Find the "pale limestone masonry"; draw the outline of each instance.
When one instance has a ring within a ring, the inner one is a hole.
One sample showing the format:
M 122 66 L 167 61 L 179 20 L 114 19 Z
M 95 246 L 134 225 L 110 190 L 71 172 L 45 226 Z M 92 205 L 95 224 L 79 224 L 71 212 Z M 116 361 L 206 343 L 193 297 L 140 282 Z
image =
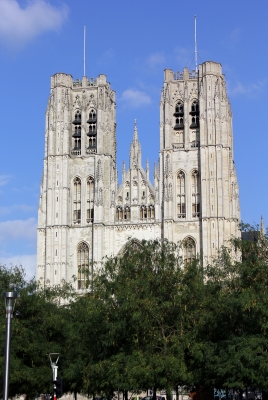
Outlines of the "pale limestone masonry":
M 141 164 L 141 152 L 136 121 L 130 151 L 129 170 L 123 164 L 122 183 L 118 188 L 116 161 L 116 116 L 115 93 L 110 87 L 105 75 L 99 75 L 96 80 L 83 77 L 82 81 L 73 81 L 72 76 L 64 73 L 55 74 L 51 79 L 51 90 L 46 115 L 45 147 L 44 168 L 41 186 L 38 220 L 37 277 L 46 285 L 59 284 L 65 281 L 71 281 L 73 276 L 78 277 L 76 284 L 78 289 L 84 288 L 84 277 L 80 267 L 92 268 L 91 259 L 95 262 L 94 269 L 105 255 L 117 255 L 129 240 L 140 241 L 144 239 L 166 238 L 172 241 L 183 243 L 183 255 L 186 262 L 198 253 L 204 262 L 209 261 L 230 237 L 240 235 L 239 226 L 240 218 L 238 186 L 233 158 L 232 114 L 220 63 L 206 62 L 200 65 L 198 73 L 185 68 L 182 73 L 175 73 L 169 69 L 165 70 L 160 103 L 160 147 L 159 162 L 154 168 L 154 185 L 149 181 L 149 162 L 144 170 Z

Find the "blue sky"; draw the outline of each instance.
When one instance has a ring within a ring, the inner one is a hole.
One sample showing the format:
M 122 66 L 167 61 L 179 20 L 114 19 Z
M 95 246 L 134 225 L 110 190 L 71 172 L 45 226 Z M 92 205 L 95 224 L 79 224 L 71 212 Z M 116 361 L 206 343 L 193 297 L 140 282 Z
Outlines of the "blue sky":
M 197 16 L 198 63 L 210 60 L 221 62 L 226 78 L 229 97 L 232 104 L 235 160 L 240 190 L 241 216 L 244 222 L 259 223 L 261 214 L 268 225 L 267 197 L 268 193 L 267 164 L 267 112 L 268 86 L 267 67 L 268 59 L 267 48 L 268 26 L 267 22 L 268 0 L 258 0 L 254 3 L 248 0 L 207 0 L 186 2 L 170 0 L 124 0 L 94 2 L 89 0 L 30 0 L 0 0 L 0 71 L 1 75 L 0 182 L 0 262 L 8 265 L 21 263 L 32 276 L 35 271 L 37 212 L 40 184 L 42 173 L 44 150 L 45 111 L 50 87 L 50 76 L 57 72 L 71 73 L 74 78 L 81 78 L 83 74 L 83 29 L 87 26 L 87 56 L 86 75 L 93 78 L 103 72 L 116 92 L 117 102 L 117 161 L 120 177 L 122 161 L 126 159 L 127 165 L 134 118 L 136 118 L 143 154 L 143 165 L 148 157 L 152 171 L 159 152 L 159 103 L 164 68 L 172 68 L 175 72 L 186 67 L 194 69 L 194 15 Z

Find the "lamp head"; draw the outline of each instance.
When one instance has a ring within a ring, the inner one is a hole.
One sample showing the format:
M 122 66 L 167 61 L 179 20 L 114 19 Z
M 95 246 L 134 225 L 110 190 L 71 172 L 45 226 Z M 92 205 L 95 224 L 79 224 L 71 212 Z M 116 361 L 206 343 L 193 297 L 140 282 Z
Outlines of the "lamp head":
M 12 319 L 13 315 L 13 312 L 15 304 L 16 299 L 17 297 L 17 293 L 14 291 L 11 292 L 4 292 L 2 295 L 2 297 L 5 299 L 6 315 L 7 318 L 9 314 L 10 315 Z

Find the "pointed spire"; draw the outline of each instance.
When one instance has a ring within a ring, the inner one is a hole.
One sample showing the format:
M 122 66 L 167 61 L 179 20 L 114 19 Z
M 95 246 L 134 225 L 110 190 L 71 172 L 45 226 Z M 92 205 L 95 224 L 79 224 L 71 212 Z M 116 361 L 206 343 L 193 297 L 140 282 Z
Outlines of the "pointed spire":
M 157 166 L 155 162 L 154 164 L 154 179 L 156 179 L 157 175 Z
M 138 120 L 134 119 L 134 129 L 133 138 L 133 142 L 136 141 L 138 141 L 138 136 L 137 125 L 137 121 Z
M 265 235 L 265 230 L 263 217 L 261 215 L 260 229 L 260 233 L 263 235 Z
M 135 118 L 134 120 L 134 126 L 133 139 L 130 148 L 130 165 L 131 167 L 140 165 L 141 163 L 141 147 L 138 138 L 137 122 Z

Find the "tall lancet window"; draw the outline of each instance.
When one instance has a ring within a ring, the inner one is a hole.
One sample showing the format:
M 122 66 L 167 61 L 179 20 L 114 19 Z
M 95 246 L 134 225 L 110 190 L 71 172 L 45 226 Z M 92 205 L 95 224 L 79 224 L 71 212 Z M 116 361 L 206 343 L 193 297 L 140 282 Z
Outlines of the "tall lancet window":
M 78 271 L 77 270 L 78 275 L 77 278 L 78 285 L 78 289 L 83 289 L 88 287 L 89 285 L 89 246 L 84 242 L 83 242 L 78 245 L 77 252 L 77 265 Z
M 148 207 L 148 218 L 150 219 L 154 219 L 155 217 L 155 209 L 153 204 L 150 204 Z
M 180 218 L 186 218 L 185 191 L 185 175 L 183 171 L 179 171 L 177 174 L 177 217 Z
M 88 134 L 87 132 L 88 140 L 88 150 L 95 152 L 97 145 L 97 115 L 96 110 L 92 109 L 91 109 L 89 113 L 89 117 L 87 121 L 88 125 Z
M 72 123 L 75 125 L 74 130 L 74 132 L 72 136 L 74 140 L 74 144 L 73 151 L 77 152 L 78 155 L 81 150 L 81 113 L 80 111 L 76 111 L 74 119 Z
M 94 179 L 91 177 L 89 177 L 87 181 L 87 214 L 86 219 L 87 223 L 93 222 L 94 218 Z
M 130 220 L 130 207 L 126 206 L 124 209 L 124 220 Z
M 200 205 L 199 180 L 199 174 L 197 170 L 193 170 L 192 173 L 191 180 L 192 178 L 192 217 L 196 218 L 199 217 L 200 217 Z
M 186 266 L 192 263 L 192 262 L 196 257 L 196 245 L 194 240 L 190 237 L 186 237 L 183 242 L 184 261 L 184 265 Z
M 73 222 L 76 224 L 80 224 L 81 222 L 81 181 L 79 178 L 75 178 L 74 180 L 73 187 Z
M 123 217 L 123 208 L 121 206 L 117 206 L 116 209 L 116 220 L 118 221 L 122 221 Z
M 198 128 L 199 126 L 199 106 L 197 100 L 195 100 L 192 102 L 190 114 L 192 116 L 191 119 L 191 123 L 190 128 Z
M 174 116 L 175 118 L 175 123 L 174 130 L 184 129 L 184 106 L 182 102 L 180 101 L 179 101 L 176 103 Z

